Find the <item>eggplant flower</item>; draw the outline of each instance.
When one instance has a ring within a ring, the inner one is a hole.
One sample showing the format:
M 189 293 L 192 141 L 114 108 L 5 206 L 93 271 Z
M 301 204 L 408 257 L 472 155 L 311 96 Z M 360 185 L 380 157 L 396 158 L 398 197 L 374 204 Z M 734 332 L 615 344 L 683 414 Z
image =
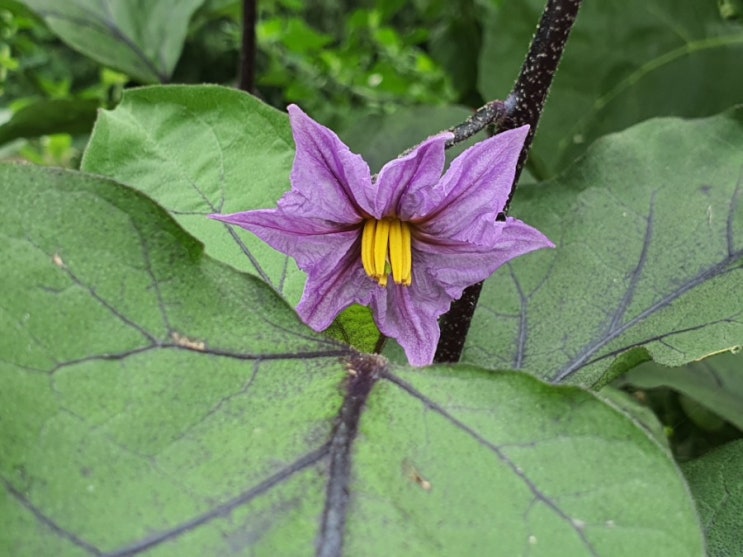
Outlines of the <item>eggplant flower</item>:
M 308 325 L 318 331 L 326 329 L 342 311 L 353 304 L 370 305 L 380 332 L 399 341 L 412 365 L 431 364 L 440 334 L 437 319 L 469 285 L 483 280 L 508 261 L 531 251 L 554 246 L 541 232 L 512 217 L 496 221 L 506 202 L 528 126 L 510 130 L 476 144 L 456 158 L 442 177 L 445 164 L 445 142 L 453 136 L 445 132 L 429 138 L 406 154 L 389 162 L 373 177 L 366 162 L 347 147 L 335 133 L 311 119 L 295 105 L 288 107 L 296 148 L 291 180 L 292 189 L 281 198 L 276 209 L 257 210 L 226 215 L 210 215 L 216 219 L 245 228 L 279 251 L 292 257 L 309 276 L 297 312 Z

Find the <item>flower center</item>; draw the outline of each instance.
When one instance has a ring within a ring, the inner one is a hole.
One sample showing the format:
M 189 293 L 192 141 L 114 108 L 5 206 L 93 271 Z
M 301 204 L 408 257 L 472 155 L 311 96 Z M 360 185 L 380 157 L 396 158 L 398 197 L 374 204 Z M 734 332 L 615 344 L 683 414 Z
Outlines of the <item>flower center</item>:
M 389 273 L 391 273 L 395 283 L 410 286 L 412 282 L 412 262 L 411 229 L 410 224 L 393 218 L 388 218 L 382 220 L 370 219 L 365 222 L 362 234 L 361 258 L 364 269 L 369 276 L 378 282 L 380 286 L 386 287 Z

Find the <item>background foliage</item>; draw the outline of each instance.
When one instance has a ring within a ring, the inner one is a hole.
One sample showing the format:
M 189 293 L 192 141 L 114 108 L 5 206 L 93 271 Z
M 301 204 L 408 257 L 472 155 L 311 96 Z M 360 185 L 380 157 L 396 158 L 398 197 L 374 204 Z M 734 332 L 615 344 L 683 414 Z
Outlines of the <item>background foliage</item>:
M 294 149 L 284 107 L 293 101 L 334 129 L 375 169 L 422 138 L 460 122 L 483 102 L 508 95 L 542 8 L 541 0 L 380 1 L 274 0 L 259 3 L 255 98 L 236 91 L 241 27 L 241 4 L 233 0 L 75 2 L 0 0 L 0 158 L 32 165 L 0 165 L 3 300 L 0 310 L 0 553 L 22 555 L 340 554 L 434 554 L 665 555 L 743 555 L 741 443 L 743 424 L 743 300 L 743 121 L 742 104 L 743 8 L 737 0 L 586 1 L 568 45 L 511 212 L 550 235 L 559 248 L 515 261 L 486 282 L 461 365 L 408 369 L 392 342 L 383 349 L 389 360 L 356 353 L 376 348 L 379 335 L 364 308 L 351 308 L 327 335 L 311 332 L 292 313 L 305 281 L 292 262 L 245 233 L 205 219 L 206 214 L 272 206 L 286 189 Z

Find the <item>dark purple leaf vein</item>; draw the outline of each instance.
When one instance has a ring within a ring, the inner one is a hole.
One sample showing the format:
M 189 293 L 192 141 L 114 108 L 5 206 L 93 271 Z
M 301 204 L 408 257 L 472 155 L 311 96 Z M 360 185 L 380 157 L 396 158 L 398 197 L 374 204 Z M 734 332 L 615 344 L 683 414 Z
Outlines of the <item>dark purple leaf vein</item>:
M 631 276 L 627 292 L 613 312 L 611 320 L 599 338 L 585 346 L 576 356 L 554 375 L 550 382 L 557 383 L 564 381 L 589 363 L 597 352 L 632 328 L 659 311 L 667 307 L 688 292 L 712 279 L 742 269 L 734 265 L 743 257 L 743 249 L 734 249 L 733 221 L 737 207 L 740 183 L 736 188 L 731 200 L 727 220 L 726 238 L 728 255 L 720 262 L 702 271 L 628 321 L 623 321 L 627 310 L 633 300 L 637 285 L 646 264 L 648 247 L 651 242 L 654 216 L 652 198 L 646 227 L 646 231 L 642 250 Z M 676 333 L 672 331 L 660 336 L 665 337 L 671 336 Z M 630 349 L 629 345 L 619 352 Z M 643 345 L 647 340 L 636 344 Z M 703 328 L 703 324 L 696 328 Z
M 347 390 L 330 443 L 330 465 L 325 504 L 320 530 L 316 544 L 316 556 L 321 557 L 341 557 L 347 516 L 351 474 L 351 448 L 357 434 L 361 413 L 372 388 L 382 373 L 387 369 L 386 360 L 378 356 L 355 354 L 348 359 L 347 367 L 349 374 Z
M 330 448 L 328 443 L 303 456 L 290 465 L 248 490 L 234 498 L 206 512 L 171 529 L 159 533 L 123 548 L 104 554 L 107 557 L 126 557 L 139 554 L 163 543 L 175 540 L 179 537 L 194 530 L 199 527 L 216 519 L 225 517 L 237 508 L 249 503 L 254 499 L 298 473 L 314 465 L 327 456 Z
M 57 536 L 67 540 L 76 546 L 82 549 L 91 555 L 98 556 L 103 555 L 103 552 L 91 544 L 80 538 L 73 533 L 63 528 L 33 505 L 31 503 L 22 492 L 17 489 L 5 479 L 0 477 L 0 482 L 3 486 L 6 492 L 33 515 L 36 519 L 50 530 Z

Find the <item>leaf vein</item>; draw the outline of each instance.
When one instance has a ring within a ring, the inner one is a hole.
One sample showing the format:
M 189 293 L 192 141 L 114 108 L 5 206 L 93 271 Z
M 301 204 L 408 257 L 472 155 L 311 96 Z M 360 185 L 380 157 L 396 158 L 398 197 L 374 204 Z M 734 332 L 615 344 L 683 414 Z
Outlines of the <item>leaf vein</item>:
M 395 376 L 388 371 L 382 372 L 382 378 L 389 381 L 422 403 L 429 409 L 438 414 L 464 433 L 495 454 L 497 458 L 509 468 L 526 486 L 531 492 L 535 499 L 543 503 L 574 531 L 588 550 L 590 555 L 599 556 L 597 552 L 583 530 L 576 523 L 558 504 L 541 491 L 538 487 L 519 466 L 505 454 L 499 446 L 487 440 L 477 432 L 449 413 L 445 408 L 428 398 L 410 384 Z
M 9 482 L 4 478 L 0 478 L 5 489 L 14 499 L 31 513 L 40 522 L 54 532 L 54 534 L 69 541 L 76 546 L 82 549 L 91 555 L 102 556 L 103 552 L 96 547 L 77 536 L 73 533 L 63 528 L 50 518 L 43 513 L 30 502 L 23 493 L 18 490 Z

